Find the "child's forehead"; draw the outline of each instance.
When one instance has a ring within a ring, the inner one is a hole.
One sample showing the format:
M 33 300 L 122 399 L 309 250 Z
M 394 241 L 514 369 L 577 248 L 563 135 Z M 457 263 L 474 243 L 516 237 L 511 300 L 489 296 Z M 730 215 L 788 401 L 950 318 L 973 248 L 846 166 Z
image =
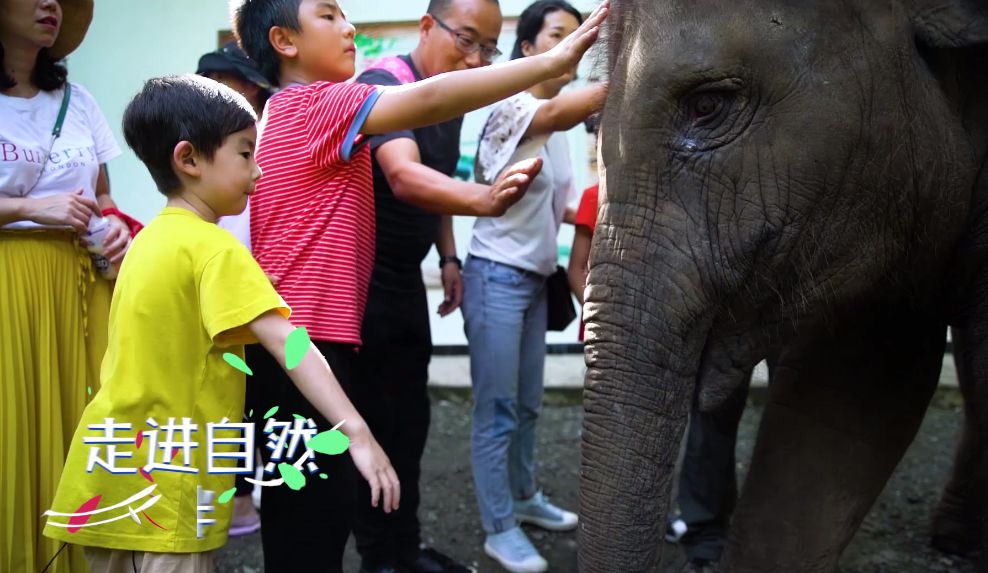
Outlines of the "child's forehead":
M 250 126 L 237 132 L 232 133 L 225 138 L 224 144 L 237 146 L 244 145 L 254 145 L 257 139 L 256 126 Z

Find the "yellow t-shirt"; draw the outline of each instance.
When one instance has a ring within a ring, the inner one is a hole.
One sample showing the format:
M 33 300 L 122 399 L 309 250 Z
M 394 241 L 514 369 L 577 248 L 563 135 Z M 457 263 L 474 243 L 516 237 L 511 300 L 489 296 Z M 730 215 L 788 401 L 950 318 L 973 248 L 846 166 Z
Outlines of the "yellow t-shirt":
M 101 388 L 86 409 L 76 431 L 51 510 L 63 514 L 94 512 L 76 532 L 53 523 L 75 523 L 80 517 L 48 515 L 44 535 L 71 543 L 115 549 L 178 553 L 210 551 L 225 544 L 232 503 L 218 504 L 217 497 L 234 486 L 234 474 L 209 473 L 208 423 L 242 423 L 246 376 L 223 360 L 224 352 L 243 358 L 243 344 L 254 341 L 246 325 L 267 311 L 276 310 L 287 318 L 289 310 L 247 250 L 230 233 L 186 210 L 167 207 L 134 239 L 117 281 L 110 311 L 109 345 L 101 369 Z M 108 417 L 131 428 L 116 430 L 111 441 L 103 430 L 90 428 L 93 424 L 103 425 Z M 243 460 L 213 458 L 213 470 L 247 466 Z M 176 426 L 188 418 L 198 431 L 175 430 L 170 441 L 166 431 L 172 417 Z M 242 439 L 243 431 L 215 431 L 218 439 Z M 213 445 L 213 453 L 242 451 L 243 445 Z M 176 466 L 184 470 L 148 466 L 149 461 Z M 79 508 L 97 496 L 101 496 L 95 507 Z M 164 445 L 171 442 L 175 458 L 167 454 Z M 102 439 L 104 444 L 83 443 L 87 439 Z M 114 458 L 113 450 L 132 456 Z M 180 444 L 196 442 L 188 451 Z

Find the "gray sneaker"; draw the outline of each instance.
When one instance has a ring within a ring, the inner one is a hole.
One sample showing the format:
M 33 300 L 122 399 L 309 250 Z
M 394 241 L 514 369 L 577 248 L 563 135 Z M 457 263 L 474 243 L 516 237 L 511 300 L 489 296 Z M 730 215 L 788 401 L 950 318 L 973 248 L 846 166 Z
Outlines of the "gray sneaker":
M 484 550 L 488 556 L 499 562 L 501 566 L 513 573 L 542 573 L 548 570 L 548 565 L 546 561 L 537 551 L 520 527 L 516 526 L 504 532 L 488 535 L 485 541 Z
M 577 528 L 578 518 L 576 514 L 562 509 L 549 502 L 544 496 L 542 491 L 538 491 L 533 497 L 527 500 L 514 500 L 514 518 L 520 523 L 529 523 L 553 531 L 568 531 Z

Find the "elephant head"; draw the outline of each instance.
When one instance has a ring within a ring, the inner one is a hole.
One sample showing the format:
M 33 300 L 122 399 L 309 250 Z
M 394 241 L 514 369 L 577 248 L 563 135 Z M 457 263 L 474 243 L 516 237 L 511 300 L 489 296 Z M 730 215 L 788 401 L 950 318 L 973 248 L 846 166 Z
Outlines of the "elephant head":
M 984 79 L 968 72 L 975 65 L 986 71 L 986 52 L 966 49 L 988 41 L 988 9 L 982 0 L 736 0 L 614 0 L 608 24 L 610 93 L 604 112 L 600 143 L 601 197 L 587 292 L 588 339 L 581 493 L 580 563 L 582 571 L 643 571 L 655 564 L 678 447 L 692 403 L 709 409 L 729 394 L 757 362 L 781 348 L 789 337 L 871 297 L 899 297 L 925 305 L 936 295 L 955 247 L 969 225 L 976 182 L 988 142 L 988 111 L 968 97 L 973 93 L 988 94 Z

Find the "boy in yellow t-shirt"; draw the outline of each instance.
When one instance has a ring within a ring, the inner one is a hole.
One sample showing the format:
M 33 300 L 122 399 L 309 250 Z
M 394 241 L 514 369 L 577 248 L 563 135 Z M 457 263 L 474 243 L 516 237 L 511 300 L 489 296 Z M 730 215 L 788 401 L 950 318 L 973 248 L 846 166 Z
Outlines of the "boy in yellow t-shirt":
M 108 349 L 101 368 L 101 388 L 85 411 L 74 437 L 44 533 L 48 537 L 85 546 L 93 573 L 124 571 L 212 571 L 211 551 L 225 544 L 231 508 L 218 498 L 233 487 L 234 473 L 243 473 L 249 454 L 242 454 L 249 429 L 230 422 L 242 420 L 245 376 L 231 365 L 243 358 L 243 344 L 258 341 L 285 366 L 285 346 L 294 328 L 287 319 L 289 310 L 246 249 L 228 232 L 214 225 L 218 217 L 241 213 L 260 173 L 253 158 L 256 117 L 244 97 L 213 81 L 195 76 L 175 76 L 149 80 L 128 107 L 123 121 L 126 140 L 149 169 L 160 191 L 168 197 L 167 207 L 135 238 L 120 272 L 112 302 Z M 372 505 L 382 498 L 386 512 L 398 508 L 399 486 L 391 464 L 341 389 L 322 355 L 311 346 L 289 376 L 318 411 L 346 433 L 353 462 L 372 487 Z M 304 487 L 290 470 L 281 472 L 293 488 Z

